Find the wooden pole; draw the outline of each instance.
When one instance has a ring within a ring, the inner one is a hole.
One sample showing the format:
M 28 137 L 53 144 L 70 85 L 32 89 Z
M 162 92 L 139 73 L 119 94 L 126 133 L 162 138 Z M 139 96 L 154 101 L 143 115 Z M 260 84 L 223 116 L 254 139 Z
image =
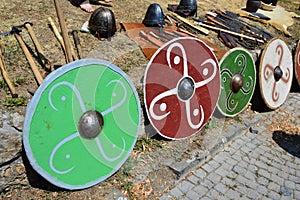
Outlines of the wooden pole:
M 242 34 L 235 32 L 220 28 L 216 27 L 201 23 L 202 22 L 195 22 L 197 25 L 202 26 L 206 28 L 208 28 L 214 30 L 219 31 L 230 34 L 236 36 L 238 36 L 242 38 L 248 39 L 262 43 L 264 43 L 264 41 L 256 38 L 252 37 Z
M 26 23 L 24 24 L 34 44 L 38 55 L 41 61 L 44 66 L 45 67 L 49 70 L 53 71 L 54 68 L 51 62 L 46 58 L 41 46 L 36 36 L 30 23 Z
M 16 97 L 19 95 L 16 92 L 16 90 L 7 72 L 3 59 L 1 47 L 1 43 L 0 45 L 0 68 L 3 78 L 7 84 L 10 90 L 12 97 Z
M 31 68 L 38 83 L 39 86 L 42 83 L 43 79 L 38 69 L 38 68 L 35 63 L 34 60 L 27 47 L 21 36 L 20 37 L 19 33 L 15 32 L 14 34 L 22 49 L 29 63 Z
M 71 62 L 73 61 L 72 58 L 71 47 L 70 40 L 69 40 L 67 28 L 64 20 L 64 16 L 60 6 L 59 0 L 54 0 L 55 7 L 56 11 L 60 26 L 65 47 L 67 59 L 67 62 Z

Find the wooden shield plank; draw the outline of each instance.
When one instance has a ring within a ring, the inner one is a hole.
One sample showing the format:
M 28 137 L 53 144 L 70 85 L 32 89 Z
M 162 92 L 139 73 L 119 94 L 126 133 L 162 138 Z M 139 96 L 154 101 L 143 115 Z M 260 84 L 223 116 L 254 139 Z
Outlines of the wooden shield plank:
M 299 39 L 295 54 L 294 61 L 295 67 L 294 72 L 295 70 L 295 76 L 300 87 L 300 41 Z
M 241 48 L 233 48 L 226 53 L 223 57 L 220 62 L 221 84 L 221 92 L 219 100 L 217 105 L 219 110 L 223 115 L 227 116 L 232 117 L 243 111 L 246 107 L 250 101 L 254 92 L 256 81 L 256 71 L 254 62 L 252 56 L 245 50 Z
M 264 101 L 268 108 L 275 109 L 281 106 L 285 101 L 289 93 L 292 84 L 293 72 L 293 62 L 292 55 L 290 50 L 284 41 L 278 38 L 274 38 L 268 42 L 262 53 L 260 61 L 259 70 L 259 83 L 261 95 Z
M 147 114 L 151 123 L 158 133 L 164 137 L 171 139 L 181 139 L 189 137 L 199 131 L 206 123 L 210 118 L 216 106 L 219 97 L 220 89 L 220 75 L 218 62 L 215 56 L 208 46 L 199 39 L 188 37 L 180 37 L 172 40 L 166 43 L 160 48 L 155 53 L 148 64 L 144 78 L 144 97 Z
M 51 73 L 43 82 L 36 92 L 27 108 L 24 126 L 24 130 L 23 141 L 26 154 L 31 164 L 36 171 L 51 183 L 59 187 L 72 190 L 86 188 L 96 184 L 104 180 L 116 172 L 126 160 L 130 154 L 135 144 L 138 133 L 140 121 L 140 104 L 138 96 L 132 83 L 123 71 L 114 65 L 103 60 L 91 59 L 82 59 L 68 64 Z

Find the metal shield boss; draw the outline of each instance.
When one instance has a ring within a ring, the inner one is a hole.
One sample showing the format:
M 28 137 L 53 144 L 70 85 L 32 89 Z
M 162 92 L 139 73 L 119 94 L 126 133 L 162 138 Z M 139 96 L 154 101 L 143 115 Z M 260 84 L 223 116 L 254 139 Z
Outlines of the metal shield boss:
M 269 109 L 275 109 L 281 106 L 285 101 L 289 93 L 292 84 L 293 72 L 293 61 L 291 52 L 288 47 L 284 41 L 278 38 L 274 38 L 268 42 L 262 53 L 260 61 L 259 70 L 259 83 L 261 95 L 263 100 Z
M 126 160 L 130 154 L 135 144 L 138 134 L 140 122 L 140 104 L 138 96 L 132 83 L 125 73 L 120 69 L 114 65 L 105 61 L 96 59 L 82 59 L 68 64 L 51 73 L 43 82 L 34 95 L 28 106 L 25 119 L 23 140 L 26 153 L 31 164 L 36 171 L 51 183 L 59 187 L 73 190 L 86 188 L 94 185 L 104 180 L 116 172 Z
M 158 133 L 164 137 L 171 139 L 182 139 L 191 136 L 200 130 L 207 122 L 210 118 L 216 106 L 220 92 L 220 75 L 218 62 L 215 56 L 209 47 L 204 42 L 195 38 L 185 37 L 174 39 L 166 43 L 159 49 L 155 53 L 148 64 L 144 78 L 144 99 L 148 117 L 151 123 Z
M 228 116 L 234 116 L 243 111 L 246 107 L 250 101 L 254 92 L 256 81 L 256 71 L 254 62 L 252 56 L 245 50 L 241 48 L 233 48 L 224 55 L 220 61 L 221 87 L 221 91 L 219 100 L 217 105 L 219 110 L 223 115 Z
M 300 41 L 299 39 L 297 46 L 294 59 L 295 69 L 294 68 L 295 74 L 295 76 L 300 87 Z

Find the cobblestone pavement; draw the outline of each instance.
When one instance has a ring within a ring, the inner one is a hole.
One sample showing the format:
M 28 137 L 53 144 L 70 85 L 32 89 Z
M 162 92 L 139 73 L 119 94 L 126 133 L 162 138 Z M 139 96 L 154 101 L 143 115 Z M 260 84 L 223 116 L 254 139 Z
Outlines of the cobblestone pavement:
M 286 115 L 295 119 L 296 126 L 300 125 L 300 94 L 296 93 L 289 97 L 288 101 L 281 107 L 279 111 L 273 111 L 266 114 L 259 123 L 254 126 L 255 131 L 246 131 L 227 143 L 226 147 L 217 153 L 209 160 L 179 180 L 173 187 L 169 189 L 169 192 L 160 197 L 160 200 L 171 199 L 184 199 L 188 200 L 203 199 L 300 199 L 300 142 L 299 135 L 290 135 L 280 131 L 270 131 L 269 127 L 274 116 L 290 113 L 292 115 Z

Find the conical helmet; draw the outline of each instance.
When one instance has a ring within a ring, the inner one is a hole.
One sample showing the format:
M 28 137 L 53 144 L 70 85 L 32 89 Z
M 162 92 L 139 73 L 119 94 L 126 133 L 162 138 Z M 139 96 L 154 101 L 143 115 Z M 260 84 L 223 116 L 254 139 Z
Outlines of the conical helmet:
M 161 25 L 161 26 L 165 24 L 164 18 L 165 18 L 163 11 L 160 5 L 156 3 L 150 4 L 145 15 L 143 22 L 144 25 L 149 26 L 157 26 Z
M 180 13 L 184 12 L 188 12 L 188 15 L 191 16 L 195 15 L 197 11 L 197 1 L 195 0 L 181 0 L 177 8 L 177 11 L 182 12 Z
M 262 0 L 263 3 L 267 4 L 271 4 L 272 6 L 276 6 L 277 4 L 277 0 Z
M 116 23 L 115 19 L 114 14 L 110 9 L 102 7 L 100 7 L 94 11 L 91 16 L 89 20 L 89 29 L 92 34 L 99 38 L 108 38 L 114 35 L 116 31 Z

